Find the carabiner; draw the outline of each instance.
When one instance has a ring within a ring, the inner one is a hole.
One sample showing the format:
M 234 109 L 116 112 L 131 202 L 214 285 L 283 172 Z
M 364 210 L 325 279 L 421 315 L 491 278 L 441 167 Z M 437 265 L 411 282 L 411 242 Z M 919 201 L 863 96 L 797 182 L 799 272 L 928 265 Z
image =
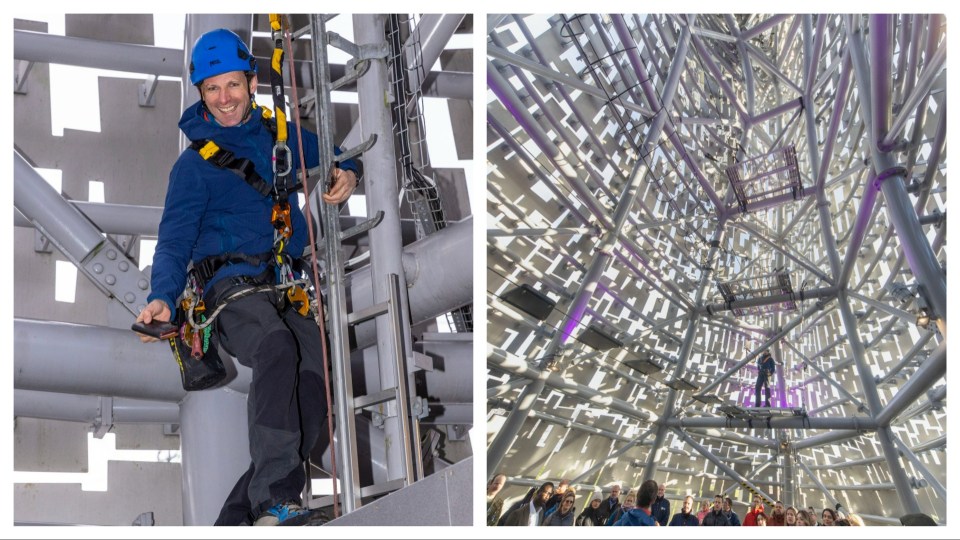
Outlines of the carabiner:
M 292 169 L 292 153 L 289 147 L 282 141 L 278 141 L 275 145 L 273 151 L 273 170 L 275 177 L 283 177 L 289 175 Z M 278 171 L 278 164 L 282 160 L 284 169 Z

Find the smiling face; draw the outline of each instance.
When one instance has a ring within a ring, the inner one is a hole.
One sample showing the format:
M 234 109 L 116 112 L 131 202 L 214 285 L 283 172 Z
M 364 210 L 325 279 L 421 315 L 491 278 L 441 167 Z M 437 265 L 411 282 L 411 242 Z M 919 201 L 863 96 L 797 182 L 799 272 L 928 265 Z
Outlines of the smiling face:
M 257 86 L 257 78 L 254 74 L 249 82 L 245 73 L 241 71 L 233 71 L 205 79 L 200 85 L 200 89 L 203 101 L 207 109 L 221 126 L 232 127 L 241 124 L 250 112 L 251 104 L 251 97 Z
M 659 484 L 658 489 L 658 497 L 664 497 L 665 491 L 665 484 Z

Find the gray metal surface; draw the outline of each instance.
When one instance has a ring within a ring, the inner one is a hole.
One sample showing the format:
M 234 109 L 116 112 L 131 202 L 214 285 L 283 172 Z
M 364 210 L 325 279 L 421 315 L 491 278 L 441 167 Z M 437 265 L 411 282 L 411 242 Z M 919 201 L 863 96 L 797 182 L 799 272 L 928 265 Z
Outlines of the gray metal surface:
M 410 486 L 401 489 L 364 506 L 353 513 L 331 521 L 326 525 L 333 526 L 458 526 L 473 525 L 473 498 L 478 491 L 473 484 L 473 457 L 458 462 Z

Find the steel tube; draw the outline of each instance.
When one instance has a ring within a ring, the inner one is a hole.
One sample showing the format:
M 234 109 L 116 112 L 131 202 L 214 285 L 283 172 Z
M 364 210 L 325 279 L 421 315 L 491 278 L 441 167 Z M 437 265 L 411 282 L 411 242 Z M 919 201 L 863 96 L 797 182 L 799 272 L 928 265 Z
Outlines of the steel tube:
M 20 389 L 14 389 L 14 416 L 89 423 L 97 422 L 103 415 L 102 409 L 104 402 L 102 396 L 59 393 Z M 175 424 L 179 422 L 180 407 L 171 402 L 123 398 L 112 398 L 111 416 L 113 423 L 122 424 L 128 423 L 139 424 Z

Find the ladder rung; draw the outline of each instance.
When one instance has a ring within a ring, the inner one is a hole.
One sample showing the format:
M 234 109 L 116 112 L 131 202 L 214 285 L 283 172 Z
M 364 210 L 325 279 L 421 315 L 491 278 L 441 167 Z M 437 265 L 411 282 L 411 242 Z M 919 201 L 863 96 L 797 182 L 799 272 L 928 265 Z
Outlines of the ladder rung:
M 407 483 L 405 479 L 401 478 L 361 488 L 361 497 L 368 497 L 375 496 L 398 490 L 404 487 Z
M 372 319 L 380 315 L 387 313 L 389 309 L 389 302 L 383 302 L 378 304 L 375 304 L 357 312 L 352 313 L 348 315 L 348 325 L 354 325 Z
M 354 405 L 355 409 L 360 409 L 396 399 L 396 387 L 386 389 L 374 394 L 367 395 L 356 397 L 354 399 Z
M 406 483 L 403 478 L 360 488 L 360 497 L 371 497 L 395 491 L 405 487 Z M 333 505 L 333 495 L 324 495 L 326 496 L 314 497 L 307 503 L 307 508 L 314 509 L 329 507 Z

